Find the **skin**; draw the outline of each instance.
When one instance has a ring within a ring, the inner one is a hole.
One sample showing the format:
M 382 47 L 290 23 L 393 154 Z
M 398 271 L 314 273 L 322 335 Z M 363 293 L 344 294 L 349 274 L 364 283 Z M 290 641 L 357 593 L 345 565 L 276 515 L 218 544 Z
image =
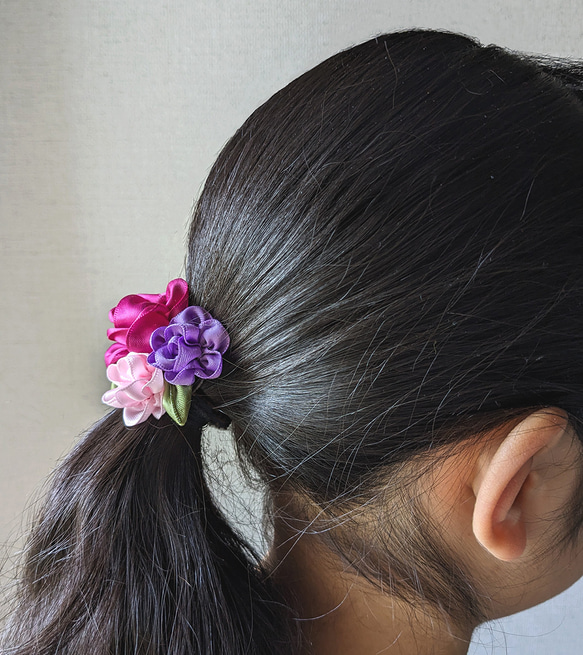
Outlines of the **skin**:
M 578 491 L 582 468 L 582 446 L 561 410 L 552 408 L 532 413 L 516 425 L 506 427 L 443 459 L 421 482 L 420 500 L 443 529 L 442 536 L 448 545 L 466 565 L 472 579 L 489 596 L 485 608 L 488 620 L 502 617 L 538 604 L 564 590 L 583 575 L 583 538 L 571 547 L 558 551 L 552 547 L 565 529 L 564 511 Z M 475 625 L 453 623 L 452 618 L 420 604 L 415 609 L 361 579 L 323 544 L 318 534 L 298 530 L 290 521 L 276 520 L 274 544 L 268 562 L 274 577 L 299 617 L 305 640 L 304 655 L 376 655 L 380 653 L 430 655 L 456 655 L 466 653 Z M 290 498 L 276 497 L 276 511 L 283 508 L 289 514 Z

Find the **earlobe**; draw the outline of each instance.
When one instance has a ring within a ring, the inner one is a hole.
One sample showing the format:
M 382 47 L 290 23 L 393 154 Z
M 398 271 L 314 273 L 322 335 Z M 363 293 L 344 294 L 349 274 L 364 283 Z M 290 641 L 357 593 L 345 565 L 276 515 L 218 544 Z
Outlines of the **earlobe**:
M 536 491 L 546 465 L 553 466 L 557 459 L 552 450 L 558 448 L 568 424 L 566 413 L 557 409 L 547 409 L 532 413 L 509 431 L 502 441 L 481 457 L 472 483 L 475 499 L 472 527 L 476 539 L 497 559 L 509 561 L 519 558 L 524 554 L 529 540 L 528 524 L 544 515 L 545 506 Z

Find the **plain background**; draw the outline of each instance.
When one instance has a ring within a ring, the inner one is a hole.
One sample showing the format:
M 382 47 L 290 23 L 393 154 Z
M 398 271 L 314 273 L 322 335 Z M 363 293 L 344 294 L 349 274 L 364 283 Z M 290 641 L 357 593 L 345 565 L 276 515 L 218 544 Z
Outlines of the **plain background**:
M 0 397 L 0 542 L 10 558 L 19 544 L 25 508 L 55 464 L 83 430 L 106 411 L 99 399 L 108 386 L 102 357 L 106 346 L 107 312 L 124 294 L 162 291 L 169 280 L 182 274 L 185 232 L 192 204 L 219 149 L 253 109 L 293 78 L 335 52 L 380 33 L 407 27 L 430 27 L 460 31 L 513 49 L 583 57 L 583 8 L 581 0 L 444 0 L 371 0 L 367 2 L 316 0 L 184 0 L 160 2 L 152 0 L 0 0 L 0 262 L 2 359 Z M 581 581 L 556 599 L 527 612 L 479 629 L 471 650 L 472 654 L 569 655 L 579 652 L 583 589 Z

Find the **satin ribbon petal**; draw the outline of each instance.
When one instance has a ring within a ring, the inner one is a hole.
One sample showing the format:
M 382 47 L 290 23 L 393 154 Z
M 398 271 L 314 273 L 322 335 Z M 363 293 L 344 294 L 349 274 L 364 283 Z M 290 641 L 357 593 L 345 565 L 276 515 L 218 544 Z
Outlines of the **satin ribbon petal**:
M 109 347 L 106 351 L 104 356 L 106 365 L 107 366 L 116 362 L 123 357 L 130 353 L 129 352 L 126 347 L 121 344 L 116 342 Z

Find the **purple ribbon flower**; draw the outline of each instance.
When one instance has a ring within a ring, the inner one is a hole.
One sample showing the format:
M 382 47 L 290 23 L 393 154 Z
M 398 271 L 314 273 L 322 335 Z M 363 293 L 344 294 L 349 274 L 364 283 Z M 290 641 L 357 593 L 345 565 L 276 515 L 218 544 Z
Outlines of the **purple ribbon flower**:
M 192 385 L 195 377 L 209 379 L 218 377 L 222 370 L 222 356 L 229 347 L 229 337 L 223 325 L 202 308 L 197 306 L 189 306 L 171 319 L 169 325 L 155 329 L 151 336 L 150 343 L 152 350 L 147 359 L 148 363 L 162 370 L 165 378 L 171 384 L 183 386 Z

